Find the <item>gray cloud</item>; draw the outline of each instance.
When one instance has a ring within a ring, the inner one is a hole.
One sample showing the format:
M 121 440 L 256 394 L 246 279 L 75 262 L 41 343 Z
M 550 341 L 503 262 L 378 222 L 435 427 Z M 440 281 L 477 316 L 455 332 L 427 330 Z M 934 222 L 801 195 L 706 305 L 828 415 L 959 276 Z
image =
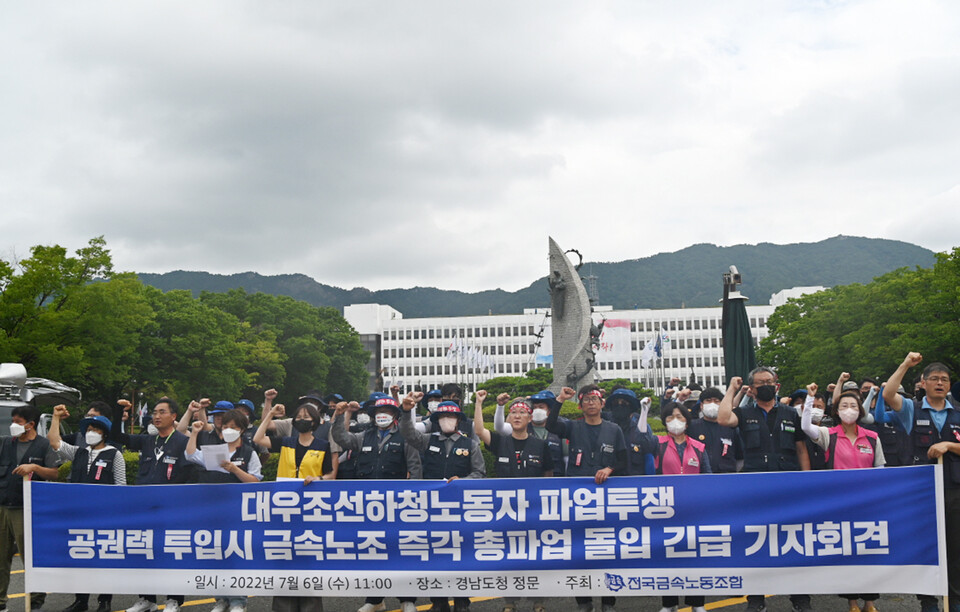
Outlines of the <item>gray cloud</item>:
M 781 223 L 806 223 L 820 215 L 858 223 L 866 212 L 877 219 L 860 228 L 874 236 L 910 238 L 891 218 L 910 203 L 938 207 L 936 197 L 954 186 L 957 151 L 957 39 L 946 24 L 959 10 L 943 3 L 904 15 L 898 3 L 870 2 L 842 5 L 742 4 L 697 4 L 688 11 L 662 5 L 492 2 L 480 4 L 358 2 L 346 4 L 217 2 L 188 7 L 165 4 L 57 5 L 57 11 L 26 4 L 9 8 L 0 31 L 0 76 L 8 86 L 0 103 L 0 196 L 11 210 L 0 223 L 20 253 L 33 243 L 58 241 L 75 249 L 93 235 L 105 234 L 120 268 L 159 272 L 178 268 L 214 271 L 303 272 L 327 283 L 378 288 L 419 284 L 468 289 L 523 286 L 544 272 L 547 234 L 599 261 L 635 258 L 704 241 L 728 244 L 771 239 L 758 211 L 775 202 Z M 940 249 L 953 238 L 941 231 L 923 231 L 913 240 Z M 802 237 L 809 241 L 840 232 L 825 222 Z M 875 30 L 863 28 L 862 12 L 870 13 Z M 886 34 L 900 27 L 903 43 Z

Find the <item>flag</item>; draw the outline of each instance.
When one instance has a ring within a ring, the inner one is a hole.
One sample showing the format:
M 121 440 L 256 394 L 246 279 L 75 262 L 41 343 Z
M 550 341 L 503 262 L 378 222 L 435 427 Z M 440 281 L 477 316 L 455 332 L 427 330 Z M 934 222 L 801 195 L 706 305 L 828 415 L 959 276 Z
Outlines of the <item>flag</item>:
M 644 346 L 640 354 L 640 363 L 642 368 L 649 368 L 653 367 L 654 359 L 660 354 L 659 341 L 659 336 L 655 339 L 650 339 Z

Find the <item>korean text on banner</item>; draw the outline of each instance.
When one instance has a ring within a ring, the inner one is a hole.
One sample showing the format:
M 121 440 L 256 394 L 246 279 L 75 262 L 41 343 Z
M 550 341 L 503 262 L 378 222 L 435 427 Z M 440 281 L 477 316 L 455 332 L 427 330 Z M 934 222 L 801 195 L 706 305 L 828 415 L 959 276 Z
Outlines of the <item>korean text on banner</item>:
M 303 595 L 350 596 L 389 592 L 394 595 L 506 595 L 529 596 L 786 593 L 796 591 L 797 568 L 803 568 L 805 591 L 813 593 L 880 592 L 943 594 L 946 588 L 942 491 L 939 465 L 881 469 L 685 476 L 616 477 L 599 486 L 587 478 L 500 479 L 441 481 L 335 481 L 200 485 L 124 486 L 41 483 L 25 484 L 25 526 L 28 531 L 27 592 L 172 592 L 199 595 Z

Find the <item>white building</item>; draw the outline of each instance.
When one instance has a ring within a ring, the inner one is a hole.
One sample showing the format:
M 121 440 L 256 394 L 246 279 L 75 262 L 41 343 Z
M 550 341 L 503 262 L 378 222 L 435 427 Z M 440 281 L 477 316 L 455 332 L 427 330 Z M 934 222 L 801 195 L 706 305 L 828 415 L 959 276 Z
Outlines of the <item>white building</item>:
M 365 346 L 374 354 L 368 367 L 373 377 L 380 372 L 383 385 L 398 384 L 406 391 L 414 388 L 433 389 L 449 382 L 456 382 L 472 390 L 489 378 L 497 376 L 518 376 L 540 365 L 548 365 L 551 358 L 549 309 L 526 309 L 523 314 L 425 318 L 407 319 L 391 307 L 375 304 L 345 306 L 344 317 L 360 334 Z M 629 349 L 624 348 L 625 335 L 615 361 L 604 350 L 597 354 L 598 375 L 604 379 L 624 378 L 655 386 L 655 376 L 674 377 L 689 380 L 691 371 L 703 385 L 721 385 L 724 377 L 723 350 L 721 344 L 721 307 L 654 310 L 617 310 L 601 306 L 594 309 L 594 319 L 629 321 Z M 640 353 L 648 341 L 655 339 L 659 330 L 663 330 L 662 373 L 641 366 Z M 775 308 L 769 305 L 748 306 L 747 311 L 754 339 L 757 343 L 767 335 L 766 321 Z

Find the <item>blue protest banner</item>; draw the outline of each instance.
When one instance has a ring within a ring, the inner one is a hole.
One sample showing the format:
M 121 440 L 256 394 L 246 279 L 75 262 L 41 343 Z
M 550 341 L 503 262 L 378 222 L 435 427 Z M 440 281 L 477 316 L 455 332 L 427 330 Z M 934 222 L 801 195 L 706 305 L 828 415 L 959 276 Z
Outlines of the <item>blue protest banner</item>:
M 942 489 L 939 465 L 908 468 L 683 476 L 619 477 L 599 486 L 584 478 L 429 481 L 335 481 L 121 487 L 37 482 L 25 485 L 25 525 L 30 543 L 26 576 L 28 591 L 282 595 L 358 595 L 388 592 L 395 595 L 572 595 L 594 593 L 625 595 L 787 593 L 797 592 L 797 568 L 803 568 L 805 593 L 867 592 L 872 591 L 942 594 L 946 589 Z

